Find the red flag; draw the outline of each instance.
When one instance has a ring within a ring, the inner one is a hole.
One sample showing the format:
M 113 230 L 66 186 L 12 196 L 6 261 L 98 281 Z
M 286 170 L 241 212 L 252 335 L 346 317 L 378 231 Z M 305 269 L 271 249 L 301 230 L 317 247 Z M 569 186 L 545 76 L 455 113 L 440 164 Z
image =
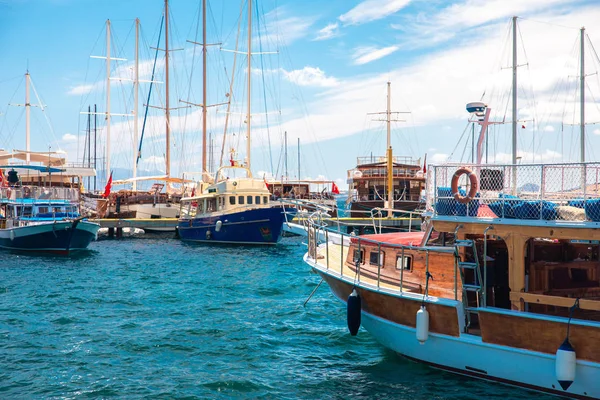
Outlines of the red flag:
M 526 129 L 526 125 L 524 124 L 522 124 L 522 129 Z
M 334 194 L 340 194 L 340 193 L 339 189 L 335 183 L 336 182 L 332 182 L 332 187 L 331 192 Z
M 106 184 L 104 193 L 102 194 L 102 198 L 108 198 L 110 194 L 111 190 L 112 182 L 112 170 L 107 183 L 108 184 Z
M 0 187 L 4 187 L 8 186 L 8 183 L 6 179 L 2 169 L 0 169 Z
M 195 187 L 192 188 L 191 197 L 193 197 L 195 196 Z
M 266 176 L 263 176 L 264 182 L 266 186 L 267 189 L 269 189 L 269 184 L 267 183 Z
M 425 154 L 424 159 L 423 169 L 423 173 L 426 174 L 427 170 L 426 165 L 426 160 L 427 154 Z

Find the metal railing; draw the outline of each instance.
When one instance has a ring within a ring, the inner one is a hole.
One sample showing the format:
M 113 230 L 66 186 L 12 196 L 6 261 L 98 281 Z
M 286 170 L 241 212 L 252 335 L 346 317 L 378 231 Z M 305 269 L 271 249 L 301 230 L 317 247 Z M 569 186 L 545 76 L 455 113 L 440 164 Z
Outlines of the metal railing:
M 16 187 L 0 187 L 0 199 L 7 200 L 32 199 L 35 200 L 67 200 L 74 203 L 78 202 L 80 198 L 80 194 L 79 189 L 75 188 L 55 187 L 23 186 Z
M 423 294 L 425 289 L 423 285 L 412 282 L 405 282 L 404 273 L 407 264 L 406 259 L 406 251 L 411 251 L 412 263 L 417 253 L 423 253 L 425 265 L 420 267 L 429 273 L 430 253 L 450 253 L 453 248 L 443 247 L 439 248 L 415 245 L 395 244 L 332 231 L 316 219 L 311 218 L 309 224 L 308 246 L 309 256 L 315 262 L 324 258 L 326 270 L 338 272 L 342 276 L 352 279 L 357 283 L 370 284 L 378 290 L 382 290 L 382 269 L 386 261 L 381 257 L 383 245 L 386 251 L 395 256 L 395 267 L 398 271 L 398 281 L 396 285 L 387 280 L 385 288 L 400 293 L 406 292 L 407 285 L 419 286 L 419 293 Z M 366 270 L 362 267 L 371 261 L 366 256 L 365 246 L 377 249 L 377 270 L 375 276 L 373 271 Z M 329 255 L 334 249 L 334 245 L 340 247 L 340 266 L 332 266 Z M 326 239 L 323 243 L 319 242 L 320 237 L 326 237 L 329 231 L 349 240 L 342 240 L 340 244 L 334 243 Z M 355 271 L 344 273 L 348 259 L 355 267 Z M 350 243 L 349 239 L 353 241 L 358 256 L 349 253 L 351 247 L 344 243 Z M 454 276 L 454 287 L 459 286 Z M 410 269 L 414 268 L 411 262 Z M 452 268 L 452 264 L 447 267 Z M 414 289 L 410 290 L 414 293 Z
M 361 157 L 357 157 L 357 165 L 362 165 L 383 162 L 387 162 L 387 156 L 363 156 Z M 395 163 L 411 165 L 420 166 L 420 158 L 414 158 L 410 156 L 393 156 L 393 162 Z
M 430 167 L 428 176 L 427 209 L 439 216 L 452 216 L 472 218 L 496 218 L 520 220 L 571 221 L 586 222 L 600 222 L 600 163 L 571 163 L 567 164 L 488 165 L 476 165 L 454 164 Z M 478 181 L 478 189 L 474 198 L 465 203 L 455 200 L 455 191 L 463 198 L 470 190 L 470 183 L 467 174 L 463 174 L 458 181 L 457 187 L 452 188 L 452 180 L 455 172 L 461 168 L 467 168 L 474 173 Z

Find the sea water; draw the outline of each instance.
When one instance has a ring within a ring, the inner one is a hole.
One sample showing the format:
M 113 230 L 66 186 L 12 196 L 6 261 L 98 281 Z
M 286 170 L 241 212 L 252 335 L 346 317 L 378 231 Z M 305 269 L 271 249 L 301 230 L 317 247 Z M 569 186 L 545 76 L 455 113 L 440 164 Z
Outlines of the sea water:
M 0 252 L 0 398 L 163 398 L 366 399 L 520 399 L 543 398 L 538 394 L 441 372 L 403 358 L 381 346 L 363 328 L 355 338 L 347 332 L 345 308 L 323 284 L 307 304 L 303 304 L 320 279 L 301 261 L 306 249 L 304 238 L 291 237 L 272 247 L 189 245 L 167 235 L 146 235 L 139 238 L 109 239 L 93 242 L 87 253 L 71 257 L 35 256 Z

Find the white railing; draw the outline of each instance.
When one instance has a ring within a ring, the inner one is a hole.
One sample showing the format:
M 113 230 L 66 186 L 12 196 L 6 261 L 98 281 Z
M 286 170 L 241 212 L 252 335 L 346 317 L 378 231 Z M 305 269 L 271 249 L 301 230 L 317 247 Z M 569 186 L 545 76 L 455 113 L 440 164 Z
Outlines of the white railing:
M 0 199 L 8 199 L 12 200 L 25 199 L 48 200 L 67 200 L 71 202 L 79 202 L 79 189 L 74 188 L 54 187 L 22 186 L 17 187 L 4 187 L 0 188 Z
M 495 218 L 524 220 L 575 221 L 600 222 L 600 163 L 572 163 L 568 164 L 493 165 L 482 165 L 456 164 L 437 166 L 430 166 L 428 173 L 427 208 L 438 216 L 451 216 L 473 218 Z M 471 187 L 468 176 L 464 173 L 458 181 L 457 187 L 452 188 L 452 182 L 455 172 L 464 167 L 473 172 L 478 179 L 478 188 L 475 198 L 466 203 L 457 202 L 454 197 L 456 189 L 461 197 L 466 195 Z

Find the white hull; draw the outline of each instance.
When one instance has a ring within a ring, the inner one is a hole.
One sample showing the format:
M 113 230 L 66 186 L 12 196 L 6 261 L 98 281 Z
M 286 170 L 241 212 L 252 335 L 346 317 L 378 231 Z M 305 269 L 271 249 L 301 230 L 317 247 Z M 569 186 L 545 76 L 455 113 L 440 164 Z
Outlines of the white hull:
M 179 204 L 158 204 L 137 204 L 125 205 L 121 207 L 121 211 L 135 211 L 136 214 L 135 219 L 150 219 L 173 218 L 179 218 L 180 208 Z M 143 228 L 147 231 L 164 232 L 175 232 L 175 227 L 159 227 L 155 228 Z
M 396 324 L 363 312 L 362 317 L 362 326 L 373 335 L 378 342 L 400 354 L 452 372 L 553 393 L 562 392 L 567 396 L 578 396 L 592 398 L 600 398 L 600 364 L 579 360 L 577 362 L 575 382 L 564 393 L 556 379 L 555 370 L 555 355 L 536 352 L 481 342 L 481 337 L 465 334 L 455 337 L 430 333 L 427 341 L 422 345 L 416 340 L 416 329 Z

